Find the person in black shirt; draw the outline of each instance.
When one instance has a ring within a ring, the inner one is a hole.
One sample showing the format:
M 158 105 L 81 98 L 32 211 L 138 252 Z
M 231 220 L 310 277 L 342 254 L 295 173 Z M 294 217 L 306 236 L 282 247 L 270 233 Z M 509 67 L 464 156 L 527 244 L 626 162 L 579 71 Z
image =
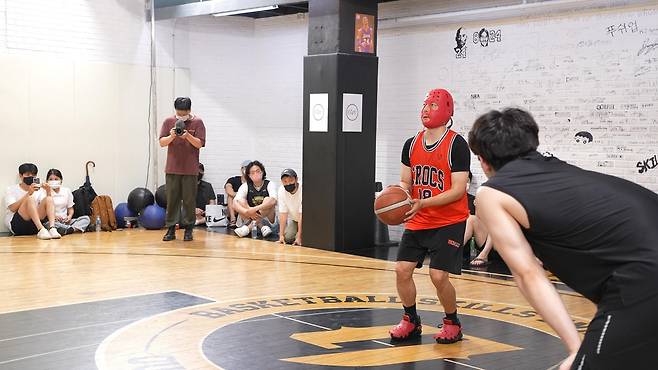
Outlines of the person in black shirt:
M 195 212 L 196 214 L 196 225 L 205 224 L 205 209 L 206 205 L 211 204 L 216 204 L 216 196 L 213 188 L 211 184 L 207 182 L 202 180 L 205 170 L 203 163 L 199 163 L 198 183 L 197 187 L 196 204 L 196 208 Z
M 538 153 L 538 126 L 530 114 L 520 109 L 509 108 L 501 111 L 490 111 L 476 120 L 469 134 L 469 146 L 477 156 L 489 180 L 481 186 L 477 194 L 477 215 L 487 226 L 496 249 L 510 268 L 521 291 L 529 302 L 565 343 L 569 354 L 559 369 L 631 369 L 655 369 L 653 352 L 658 346 L 658 316 L 654 312 L 658 302 L 658 194 L 627 180 L 579 168 L 553 157 L 546 157 Z M 547 278 L 535 255 L 547 269 L 572 288 L 597 305 L 597 311 L 586 332 L 582 343 L 561 299 Z
M 246 182 L 240 186 L 236 194 L 233 204 L 241 219 L 242 225 L 234 230 L 235 234 L 240 237 L 245 237 L 255 227 L 262 236 L 266 238 L 278 229 L 276 213 L 276 208 L 278 196 L 276 185 L 267 179 L 267 175 L 264 165 L 258 161 L 253 161 L 246 166 L 245 173 Z
M 228 227 L 232 229 L 236 229 L 236 222 L 238 213 L 234 206 L 234 200 L 237 192 L 240 187 L 245 181 L 245 170 L 247 166 L 252 161 L 246 160 L 242 162 L 240 170 L 241 174 L 240 176 L 234 176 L 228 179 L 224 186 L 227 199 L 227 204 L 229 219 L 229 223 Z

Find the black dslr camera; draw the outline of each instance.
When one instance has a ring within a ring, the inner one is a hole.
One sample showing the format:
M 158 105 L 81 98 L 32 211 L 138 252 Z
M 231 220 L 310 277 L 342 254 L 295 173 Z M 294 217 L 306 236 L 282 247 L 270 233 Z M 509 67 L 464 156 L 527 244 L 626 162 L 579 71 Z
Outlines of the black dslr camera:
M 183 135 L 185 128 L 185 122 L 182 120 L 178 119 L 175 123 L 175 132 L 177 136 L 179 136 Z

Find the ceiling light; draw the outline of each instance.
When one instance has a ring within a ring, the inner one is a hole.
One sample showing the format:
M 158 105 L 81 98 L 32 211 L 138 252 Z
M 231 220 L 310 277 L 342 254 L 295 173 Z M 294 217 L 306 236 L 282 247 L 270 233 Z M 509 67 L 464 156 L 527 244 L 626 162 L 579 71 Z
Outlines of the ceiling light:
M 211 14 L 216 17 L 225 16 L 235 15 L 263 11 L 278 9 L 278 5 L 272 5 L 268 6 L 258 7 L 252 8 L 242 9 L 217 13 Z

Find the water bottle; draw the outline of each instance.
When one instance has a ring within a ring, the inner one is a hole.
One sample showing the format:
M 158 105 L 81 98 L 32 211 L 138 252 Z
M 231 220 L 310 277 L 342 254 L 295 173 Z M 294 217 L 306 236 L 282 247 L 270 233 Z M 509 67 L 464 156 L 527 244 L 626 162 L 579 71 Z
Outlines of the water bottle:
M 470 259 L 472 260 L 478 256 L 479 255 L 479 251 L 477 250 L 476 245 L 475 239 L 474 237 L 469 240 L 470 254 Z
M 252 230 L 251 234 L 252 238 L 257 238 L 257 229 L 256 222 L 253 222 Z
M 95 227 L 95 231 L 97 232 L 101 231 L 101 221 L 100 216 L 97 216 L 96 219 Z

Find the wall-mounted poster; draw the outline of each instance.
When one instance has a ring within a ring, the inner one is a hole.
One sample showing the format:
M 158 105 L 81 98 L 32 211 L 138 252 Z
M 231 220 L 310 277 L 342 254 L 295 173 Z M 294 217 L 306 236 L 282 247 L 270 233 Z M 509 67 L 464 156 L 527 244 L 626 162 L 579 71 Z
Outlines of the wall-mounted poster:
M 328 93 L 316 93 L 314 94 L 310 94 L 309 103 L 309 132 L 328 132 Z
M 375 32 L 374 25 L 375 20 L 373 16 L 364 14 L 356 13 L 355 18 L 355 52 L 366 53 L 374 53 Z
M 342 124 L 343 128 L 343 132 L 362 132 L 362 103 L 363 99 L 362 94 L 357 94 L 343 93 L 343 120 Z

